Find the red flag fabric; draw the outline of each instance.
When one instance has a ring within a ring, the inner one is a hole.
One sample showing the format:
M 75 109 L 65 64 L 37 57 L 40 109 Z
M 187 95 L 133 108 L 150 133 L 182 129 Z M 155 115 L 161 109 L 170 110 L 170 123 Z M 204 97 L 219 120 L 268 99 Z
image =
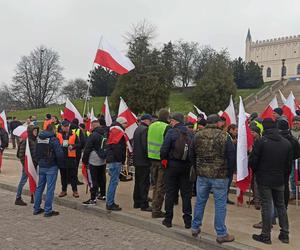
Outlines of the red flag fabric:
M 95 63 L 107 68 L 121 75 L 124 74 L 128 73 L 130 71 L 135 68 L 135 67 L 129 58 L 124 55 L 111 45 L 107 40 L 102 37 L 100 40 L 99 46 L 96 55 L 94 62 Z
M 138 127 L 137 122 L 137 118 L 131 111 L 128 107 L 124 100 L 121 98 L 120 97 L 120 102 L 118 114 L 118 117 L 122 117 L 126 119 L 127 121 L 127 127 L 125 130 L 125 132 L 130 140 L 133 138 L 133 135 L 136 128 Z
M 84 163 L 82 163 L 82 171 L 83 181 L 85 184 L 91 188 L 92 188 L 92 181 L 90 171 Z
M 27 133 L 27 127 L 26 127 L 22 125 L 20 126 L 19 126 L 15 129 L 13 130 L 13 134 L 16 136 L 20 137 L 21 139 L 26 140 L 28 136 Z
M 33 163 L 33 162 L 29 146 L 29 142 L 27 137 L 26 143 L 25 160 L 24 169 L 28 177 L 29 183 L 30 192 L 33 194 L 36 190 L 37 185 L 38 181 L 38 175 Z
M 275 96 L 265 109 L 264 112 L 259 116 L 263 119 L 267 118 L 271 118 L 271 119 L 275 120 L 275 118 L 273 112 L 274 109 L 279 107 L 277 99 L 277 97 Z
M 79 121 L 79 123 L 83 123 L 83 119 L 81 115 L 74 105 L 73 104 L 69 99 L 67 99 L 65 107 L 63 112 L 64 114 L 64 119 L 69 120 L 67 121 L 72 122 L 76 117 Z
M 189 122 L 193 124 L 197 123 L 197 117 L 194 113 L 190 112 L 189 112 L 187 116 L 187 122 Z
M 4 124 L 3 125 L 3 127 L 8 134 L 8 128 L 6 116 L 4 109 L 0 114 L 0 123 Z
M 114 126 L 110 127 L 107 143 L 108 144 L 118 144 L 120 140 L 124 137 L 127 145 L 128 147 L 129 152 L 131 152 L 133 151 L 128 137 L 124 130 L 121 127 L 117 126 Z
M 295 106 L 294 97 L 292 93 L 291 93 L 286 100 L 282 108 L 283 113 L 288 119 L 290 128 L 292 128 L 293 124 L 293 119 L 296 114 L 295 110 Z

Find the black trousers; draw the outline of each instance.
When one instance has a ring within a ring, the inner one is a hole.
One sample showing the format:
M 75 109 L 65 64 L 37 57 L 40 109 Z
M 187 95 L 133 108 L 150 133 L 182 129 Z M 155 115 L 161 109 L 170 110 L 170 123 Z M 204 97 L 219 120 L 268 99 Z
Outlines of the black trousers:
M 281 233 L 285 234 L 289 234 L 289 225 L 287 213 L 285 205 L 285 200 L 284 193 L 285 189 L 284 185 L 276 187 L 264 186 L 259 184 L 258 187 L 261 198 L 261 204 L 262 208 L 261 211 L 263 227 L 262 228 L 262 234 L 270 238 L 272 223 L 272 201 L 273 199 L 274 207 L 277 211 L 279 220 L 279 225 L 281 229 Z
M 135 166 L 135 179 L 133 196 L 134 204 L 135 207 L 145 208 L 149 207 L 148 196 L 150 185 L 150 166 Z
M 99 186 L 100 188 L 100 196 L 105 196 L 106 194 L 106 165 L 98 166 L 94 166 L 90 164 L 89 163 L 89 168 L 92 180 L 92 186 L 90 190 L 92 200 L 95 200 L 99 192 Z
M 165 220 L 172 223 L 173 215 L 174 201 L 175 203 L 176 197 L 177 199 L 179 190 L 182 200 L 182 205 L 183 219 L 185 224 L 190 224 L 192 219 L 192 209 L 191 205 L 192 189 L 192 184 L 189 179 L 190 167 L 185 164 L 180 164 L 176 163 L 174 165 L 170 162 L 166 170 L 165 177 L 166 192 L 165 199 L 165 210 L 166 212 L 165 216 Z
M 62 191 L 65 191 L 66 193 L 67 189 L 68 183 L 71 183 L 72 189 L 73 192 L 77 191 L 77 174 L 76 176 L 77 169 L 74 167 L 70 168 L 61 168 L 60 171 L 61 177 Z

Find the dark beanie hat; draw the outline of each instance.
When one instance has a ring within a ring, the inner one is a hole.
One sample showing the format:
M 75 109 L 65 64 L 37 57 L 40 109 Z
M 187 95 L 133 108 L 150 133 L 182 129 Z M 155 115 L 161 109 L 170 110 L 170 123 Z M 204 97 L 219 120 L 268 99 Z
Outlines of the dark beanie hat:
M 265 118 L 267 119 L 264 119 L 262 123 L 264 130 L 271 129 L 276 127 L 275 121 L 274 120 L 270 118 Z
M 184 123 L 184 115 L 181 113 L 174 113 L 171 117 L 171 119 L 175 120 L 181 123 Z
M 72 123 L 78 126 L 79 124 L 79 120 L 76 118 L 75 117 L 72 121 Z
M 281 118 L 277 120 L 277 125 L 279 130 L 287 130 L 289 129 L 289 125 L 288 120 L 284 117 Z
M 46 114 L 46 118 L 49 119 L 51 119 L 51 114 Z
M 212 114 L 208 116 L 207 119 L 207 124 L 214 124 L 220 121 L 222 121 L 222 120 L 219 115 L 215 114 Z
M 281 116 L 282 116 L 283 112 L 281 108 L 275 108 L 274 111 L 276 113 Z
M 198 125 L 205 126 L 207 125 L 207 121 L 204 119 L 200 119 L 202 120 L 198 121 Z
M 299 116 L 300 116 L 300 110 L 296 110 L 296 115 Z

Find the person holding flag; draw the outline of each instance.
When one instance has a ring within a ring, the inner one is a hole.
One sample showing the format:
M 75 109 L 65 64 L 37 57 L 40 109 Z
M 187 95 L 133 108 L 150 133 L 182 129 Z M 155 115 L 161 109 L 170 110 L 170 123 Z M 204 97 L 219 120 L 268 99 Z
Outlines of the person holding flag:
M 289 225 L 287 213 L 284 200 L 285 181 L 284 178 L 288 172 L 292 164 L 293 153 L 292 152 L 292 147 L 289 141 L 280 136 L 278 129 L 276 127 L 276 123 L 272 118 L 267 118 L 263 120 L 264 133 L 261 139 L 256 140 L 249 158 L 249 164 L 256 176 L 259 193 L 261 197 L 261 203 L 262 229 L 261 234 L 253 234 L 252 238 L 257 241 L 267 244 L 271 244 L 272 211 L 273 203 L 278 214 L 279 220 L 279 224 L 281 228 L 278 239 L 284 243 L 289 243 Z
M 15 205 L 24 206 L 28 205 L 22 200 L 22 194 L 23 188 L 26 183 L 28 179 L 24 166 L 25 166 L 25 162 L 26 144 L 26 140 L 21 140 L 17 153 L 17 157 L 19 158 L 22 165 L 22 174 L 18 185 L 15 203 Z M 37 167 L 36 150 L 36 139 L 39 131 L 39 127 L 33 125 L 29 125 L 27 128 L 28 139 L 30 152 L 33 163 L 35 168 Z M 31 203 L 35 202 L 34 201 L 32 193 L 31 195 Z

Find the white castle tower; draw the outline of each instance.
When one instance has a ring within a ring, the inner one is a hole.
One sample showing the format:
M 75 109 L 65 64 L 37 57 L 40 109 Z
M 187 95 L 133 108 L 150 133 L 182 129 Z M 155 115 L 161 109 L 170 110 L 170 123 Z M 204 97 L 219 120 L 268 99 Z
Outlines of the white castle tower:
M 284 37 L 253 42 L 251 36 L 250 30 L 249 28 L 246 39 L 245 56 L 245 61 L 248 62 L 253 61 L 258 63 L 261 67 L 263 71 L 263 77 L 265 82 L 278 80 L 282 78 L 289 79 L 300 78 L 300 35 L 294 36 Z

